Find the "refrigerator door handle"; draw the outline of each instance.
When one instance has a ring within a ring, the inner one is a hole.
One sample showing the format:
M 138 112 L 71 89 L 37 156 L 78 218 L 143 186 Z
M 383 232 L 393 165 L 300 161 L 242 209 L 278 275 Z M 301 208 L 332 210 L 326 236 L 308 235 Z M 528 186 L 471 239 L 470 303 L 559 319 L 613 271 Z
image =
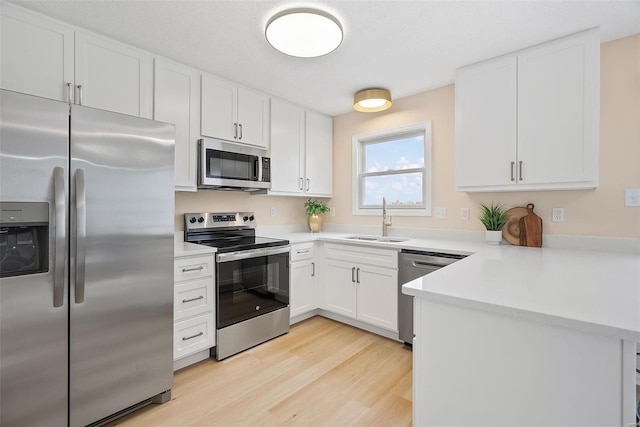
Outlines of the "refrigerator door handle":
M 85 278 L 85 250 L 86 228 L 86 203 L 85 180 L 85 173 L 84 169 L 78 168 L 75 175 L 76 199 L 76 270 L 74 294 L 75 292 L 75 303 L 80 303 L 84 302 Z
M 65 241 L 66 208 L 65 203 L 65 188 L 64 167 L 55 167 L 53 171 L 54 185 L 54 196 L 55 246 L 54 276 L 53 295 L 53 307 L 59 307 L 63 306 L 64 300 L 64 277 L 66 260 Z

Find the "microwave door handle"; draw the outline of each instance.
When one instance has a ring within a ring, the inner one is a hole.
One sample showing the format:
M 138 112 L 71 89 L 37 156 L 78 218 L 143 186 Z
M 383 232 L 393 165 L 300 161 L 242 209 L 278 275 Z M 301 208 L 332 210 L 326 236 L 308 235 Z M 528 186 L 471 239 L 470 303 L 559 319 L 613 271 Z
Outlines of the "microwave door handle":
M 258 181 L 259 179 L 259 158 L 256 158 L 254 161 L 254 175 L 253 179 L 254 181 Z

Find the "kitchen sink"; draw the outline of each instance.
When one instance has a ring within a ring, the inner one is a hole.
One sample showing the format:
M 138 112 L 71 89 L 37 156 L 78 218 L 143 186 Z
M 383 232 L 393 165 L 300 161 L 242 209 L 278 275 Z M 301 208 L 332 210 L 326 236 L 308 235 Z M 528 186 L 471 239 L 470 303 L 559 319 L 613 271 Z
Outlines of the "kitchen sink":
M 366 241 L 380 243 L 393 243 L 404 242 L 410 239 L 396 238 L 383 237 L 371 236 L 349 236 L 345 238 L 351 240 Z

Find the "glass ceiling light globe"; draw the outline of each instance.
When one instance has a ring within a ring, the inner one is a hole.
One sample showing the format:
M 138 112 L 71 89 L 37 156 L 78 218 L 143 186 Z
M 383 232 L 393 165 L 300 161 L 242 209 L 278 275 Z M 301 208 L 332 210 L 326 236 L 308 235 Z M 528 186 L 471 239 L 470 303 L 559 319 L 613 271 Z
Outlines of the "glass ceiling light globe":
M 291 56 L 307 58 L 325 55 L 333 51 L 341 44 L 343 36 L 342 28 L 337 19 L 323 11 L 311 9 L 291 9 L 279 13 L 273 16 L 267 24 L 265 35 L 267 40 L 273 47 L 281 52 Z

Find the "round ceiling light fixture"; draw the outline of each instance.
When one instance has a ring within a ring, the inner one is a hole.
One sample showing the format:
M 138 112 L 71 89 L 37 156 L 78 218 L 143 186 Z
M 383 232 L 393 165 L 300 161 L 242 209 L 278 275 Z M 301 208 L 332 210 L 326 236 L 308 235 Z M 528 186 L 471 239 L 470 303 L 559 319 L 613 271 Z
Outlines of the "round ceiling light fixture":
M 268 21 L 265 32 L 266 39 L 274 48 L 285 54 L 296 57 L 308 58 L 322 56 L 334 51 L 341 43 L 343 38 L 342 26 L 336 18 L 326 12 L 314 9 L 299 8 L 286 10 L 276 14 Z
M 392 103 L 390 91 L 386 89 L 378 88 L 371 88 L 358 91 L 354 96 L 354 109 L 361 112 L 378 112 L 383 111 L 391 107 Z

